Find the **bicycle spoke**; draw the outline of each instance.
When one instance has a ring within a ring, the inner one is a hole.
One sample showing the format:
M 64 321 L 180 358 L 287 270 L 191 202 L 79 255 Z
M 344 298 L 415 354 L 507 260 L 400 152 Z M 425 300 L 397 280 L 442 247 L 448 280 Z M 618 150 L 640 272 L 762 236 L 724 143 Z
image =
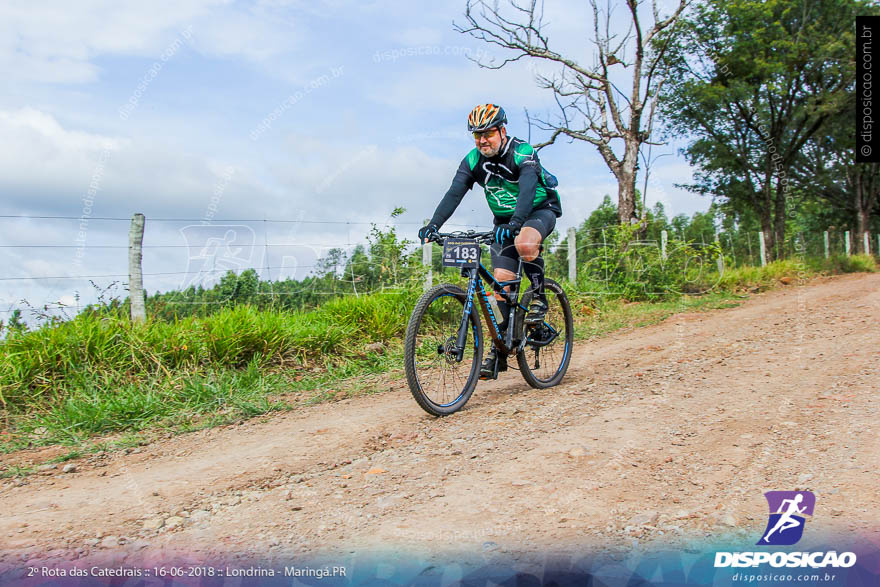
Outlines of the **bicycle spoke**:
M 527 342 L 520 355 L 520 366 L 524 376 L 531 385 L 538 387 L 546 387 L 557 384 L 567 368 L 569 357 L 566 346 L 571 344 L 573 334 L 570 330 L 572 326 L 570 309 L 564 296 L 558 294 L 558 284 L 553 286 L 546 289 L 548 310 L 542 324 L 526 330 Z
M 407 365 L 411 390 L 422 407 L 432 413 L 436 410 L 441 412 L 472 391 L 478 366 L 475 361 L 476 331 L 477 325 L 471 322 L 462 359 L 456 360 L 456 347 L 459 327 L 464 309 L 463 292 L 453 286 L 438 286 L 444 291 L 453 287 L 457 292 L 438 295 L 425 300 L 414 313 L 412 328 L 408 328 L 407 343 L 412 352 L 410 361 Z

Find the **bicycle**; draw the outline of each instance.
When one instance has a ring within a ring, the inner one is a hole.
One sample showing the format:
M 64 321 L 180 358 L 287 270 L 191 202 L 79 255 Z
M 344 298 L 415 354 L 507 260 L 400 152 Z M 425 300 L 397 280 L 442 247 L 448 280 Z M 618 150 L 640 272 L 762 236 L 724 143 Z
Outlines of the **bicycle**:
M 493 343 L 499 356 L 516 356 L 520 372 L 530 386 L 541 389 L 559 385 L 566 372 L 570 361 L 573 339 L 573 317 L 566 294 L 557 282 L 545 278 L 545 293 L 550 307 L 541 324 L 527 325 L 524 319 L 533 294 L 527 292 L 519 299 L 522 276 L 522 258 L 513 280 L 498 282 L 480 261 L 481 244 L 492 244 L 493 232 L 468 232 L 436 233 L 429 241 L 443 244 L 443 266 L 460 267 L 462 275 L 468 278 L 467 290 L 450 283 L 437 284 L 421 296 L 410 317 L 405 338 L 405 370 L 410 391 L 418 404 L 428 413 L 437 416 L 449 415 L 461 409 L 471 397 L 480 375 L 483 338 L 481 322 L 473 298 L 478 300 Z M 502 335 L 484 281 L 504 296 L 510 307 L 506 330 Z M 497 378 L 498 362 L 492 379 Z

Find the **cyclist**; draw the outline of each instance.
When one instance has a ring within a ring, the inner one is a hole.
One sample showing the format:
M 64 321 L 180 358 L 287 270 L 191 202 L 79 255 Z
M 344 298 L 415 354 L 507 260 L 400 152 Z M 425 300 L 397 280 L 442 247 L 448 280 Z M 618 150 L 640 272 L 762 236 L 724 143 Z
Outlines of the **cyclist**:
M 450 187 L 437 207 L 429 223 L 419 230 L 419 238 L 423 243 L 442 226 L 454 212 L 465 194 L 477 183 L 483 187 L 489 207 L 494 216 L 494 242 L 490 248 L 494 276 L 499 282 L 515 278 L 519 256 L 523 261 L 524 272 L 530 281 L 533 297 L 525 323 L 536 324 L 542 321 L 548 309 L 548 304 L 544 291 L 544 260 L 540 255 L 543 242 L 555 227 L 556 220 L 562 214 L 556 178 L 542 167 L 535 149 L 523 140 L 508 136 L 506 128 L 507 118 L 503 108 L 493 103 L 475 106 L 468 117 L 468 130 L 473 134 L 476 145 L 461 162 Z M 493 377 L 496 361 L 500 372 L 507 369 L 506 357 L 499 357 L 493 344 L 481 368 L 481 378 Z M 495 296 L 505 321 L 500 324 L 502 330 L 507 328 L 506 319 L 510 308 L 497 290 Z

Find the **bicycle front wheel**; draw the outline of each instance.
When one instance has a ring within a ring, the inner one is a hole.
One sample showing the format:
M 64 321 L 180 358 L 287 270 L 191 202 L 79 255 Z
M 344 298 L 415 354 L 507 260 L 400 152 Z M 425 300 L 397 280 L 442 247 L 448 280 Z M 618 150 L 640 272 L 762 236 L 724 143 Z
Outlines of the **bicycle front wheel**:
M 546 279 L 544 287 L 549 309 L 541 325 L 525 326 L 526 344 L 517 354 L 518 364 L 523 377 L 530 386 L 541 389 L 551 387 L 560 383 L 567 370 L 571 357 L 573 341 L 573 317 L 567 297 L 561 286 L 553 280 Z M 531 300 L 531 294 L 524 296 L 522 303 L 527 308 Z
M 458 360 L 455 347 L 466 300 L 466 292 L 460 287 L 450 284 L 441 284 L 430 289 L 420 298 L 410 318 L 405 339 L 405 370 L 410 391 L 417 402 L 426 412 L 436 416 L 448 415 L 462 408 L 470 397 L 479 378 L 480 363 L 482 358 L 482 331 L 476 308 L 472 305 L 468 320 L 468 331 L 462 359 Z

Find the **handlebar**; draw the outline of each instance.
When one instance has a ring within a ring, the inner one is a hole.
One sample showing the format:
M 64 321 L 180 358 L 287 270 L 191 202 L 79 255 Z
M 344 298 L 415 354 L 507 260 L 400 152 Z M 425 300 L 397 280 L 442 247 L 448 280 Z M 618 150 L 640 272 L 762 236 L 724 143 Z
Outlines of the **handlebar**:
M 447 238 L 469 238 L 474 239 L 483 244 L 491 244 L 494 240 L 494 231 L 482 232 L 470 230 L 468 231 L 459 231 L 448 233 L 434 233 L 427 238 L 428 242 L 436 242 L 441 243 Z

